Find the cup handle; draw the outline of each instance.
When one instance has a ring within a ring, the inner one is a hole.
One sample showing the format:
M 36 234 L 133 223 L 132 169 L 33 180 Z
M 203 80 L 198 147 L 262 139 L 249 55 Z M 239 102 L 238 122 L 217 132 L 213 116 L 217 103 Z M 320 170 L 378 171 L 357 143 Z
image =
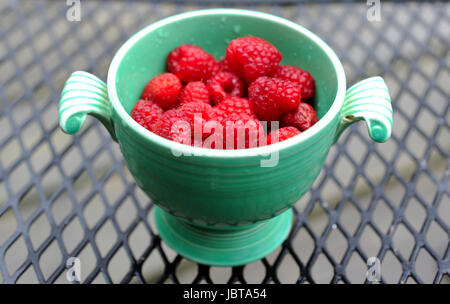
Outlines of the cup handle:
M 106 85 L 103 81 L 94 75 L 83 71 L 76 71 L 68 78 L 61 94 L 61 99 L 59 105 L 59 120 L 60 126 L 65 133 L 74 134 L 80 130 L 86 118 L 86 114 L 90 114 L 100 120 L 114 140 L 117 141 L 115 135 L 114 126 L 111 119 L 111 108 Z
M 386 84 L 382 77 L 376 76 L 358 82 L 347 90 L 343 107 L 340 114 L 341 120 L 335 135 L 334 143 L 336 142 L 344 130 L 353 123 L 360 120 L 365 120 L 368 130 L 369 135 L 375 142 L 384 142 L 388 140 L 391 135 L 393 120 L 393 112 L 389 92 Z

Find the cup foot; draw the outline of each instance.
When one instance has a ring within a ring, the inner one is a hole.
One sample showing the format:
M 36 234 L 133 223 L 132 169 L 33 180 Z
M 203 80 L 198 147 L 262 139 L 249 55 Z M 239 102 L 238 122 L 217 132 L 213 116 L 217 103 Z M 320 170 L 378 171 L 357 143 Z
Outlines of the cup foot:
M 184 257 L 201 264 L 216 266 L 237 266 L 247 264 L 262 258 L 269 254 L 279 246 L 286 238 L 291 228 L 292 220 L 292 210 L 290 209 L 271 219 L 262 222 L 244 226 L 235 226 L 229 229 L 225 227 L 216 228 L 211 226 L 201 226 L 191 224 L 170 214 L 155 206 L 155 222 L 160 235 L 167 245 Z

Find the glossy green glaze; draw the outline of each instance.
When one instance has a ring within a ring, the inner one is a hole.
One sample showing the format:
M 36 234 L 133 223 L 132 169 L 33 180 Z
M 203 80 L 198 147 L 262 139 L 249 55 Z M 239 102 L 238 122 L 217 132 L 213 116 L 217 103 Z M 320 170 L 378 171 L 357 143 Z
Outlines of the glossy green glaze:
M 155 216 L 155 220 L 159 233 L 167 244 L 185 257 L 194 260 L 199 263 L 216 266 L 237 266 L 246 264 L 258 259 L 262 258 L 267 255 L 278 247 L 280 242 L 286 238 L 290 231 L 292 219 L 292 211 L 289 210 L 269 220 L 263 221 L 256 224 L 236 226 L 232 228 L 225 229 L 218 227 L 210 227 L 206 230 L 203 226 L 193 225 L 185 221 L 180 220 L 176 217 L 156 207 Z
M 250 262 L 267 254 L 284 240 L 291 225 L 290 211 L 284 214 L 310 187 L 321 170 L 330 147 L 347 125 L 357 120 L 366 120 L 370 136 L 376 141 L 384 141 L 389 137 L 392 124 L 392 111 L 386 86 L 380 77 L 356 85 L 345 100 L 346 81 L 342 66 L 335 54 L 322 40 L 307 30 L 284 19 L 263 13 L 241 10 L 215 9 L 187 13 L 167 18 L 147 27 L 129 39 L 115 55 L 108 74 L 108 97 L 97 93 L 94 98 L 84 98 L 92 90 L 85 83 L 79 87 L 79 111 L 66 113 L 65 103 L 76 103 L 73 93 L 69 97 L 63 92 L 60 109 L 60 124 L 64 131 L 72 133 L 80 128 L 84 118 L 75 120 L 75 128 L 71 122 L 71 116 L 82 117 L 93 112 L 116 137 L 129 168 L 137 183 L 162 210 L 157 210 L 157 226 L 164 240 L 182 255 L 205 264 L 229 266 Z M 134 122 L 128 114 L 137 100 L 148 79 L 164 71 L 167 53 L 182 43 L 198 44 L 218 58 L 222 57 L 229 41 L 237 37 L 248 35 L 258 36 L 273 43 L 283 54 L 283 64 L 293 64 L 310 71 L 316 81 L 316 95 L 313 102 L 320 119 L 312 128 L 295 137 L 280 143 L 264 147 L 240 150 L 214 150 L 190 147 L 172 142 L 153 134 Z M 105 104 L 110 104 L 110 111 L 91 111 L 96 104 L 103 109 Z M 274 232 L 257 245 L 255 240 L 270 231 Z M 70 78 L 66 86 L 74 86 Z M 251 234 L 258 227 L 259 234 Z

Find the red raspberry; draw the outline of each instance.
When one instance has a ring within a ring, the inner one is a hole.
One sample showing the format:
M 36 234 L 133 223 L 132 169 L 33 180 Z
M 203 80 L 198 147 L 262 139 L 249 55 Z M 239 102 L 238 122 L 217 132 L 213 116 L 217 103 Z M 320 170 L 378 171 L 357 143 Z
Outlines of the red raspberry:
M 244 113 L 232 113 L 226 117 L 222 123 L 223 129 L 223 149 L 239 149 L 256 147 L 264 145 L 265 139 L 264 129 L 257 119 Z
M 199 148 L 203 147 L 203 139 L 201 138 L 192 137 L 191 140 L 191 145 L 194 147 L 201 147 Z
M 216 121 L 209 121 L 208 123 L 213 130 L 213 134 L 204 140 L 203 147 L 205 148 L 220 149 L 240 149 L 261 146 L 265 144 L 265 136 L 263 127 L 256 118 L 245 113 L 231 113 L 220 123 Z
M 248 85 L 259 77 L 264 76 L 271 76 L 275 73 L 282 58 L 281 53 L 270 43 L 258 37 L 242 37 L 231 41 L 226 50 L 226 60 L 231 70 L 239 76 L 240 78 L 245 80 Z
M 248 115 L 254 118 L 256 118 L 251 108 L 249 100 L 245 98 L 233 97 L 228 99 L 227 99 L 222 102 L 214 108 L 214 110 L 216 115 L 216 119 L 221 122 L 229 115 L 233 113 L 243 113 Z
M 309 128 L 317 122 L 318 120 L 316 113 L 312 106 L 306 103 L 301 102 L 298 106 L 296 110 L 288 113 L 283 116 L 280 123 L 284 126 L 292 126 L 298 128 L 303 131 L 307 130 Z
M 190 123 L 192 136 L 197 133 L 197 134 L 201 134 L 202 138 L 206 137 L 212 133 L 210 132 L 203 132 L 205 124 L 209 121 L 215 118 L 215 113 L 213 109 L 209 104 L 202 102 L 192 102 L 181 105 L 180 109 L 187 117 Z
M 314 79 L 309 72 L 294 66 L 283 65 L 279 66 L 274 76 L 276 78 L 287 80 L 294 82 L 299 84 L 302 98 L 302 100 L 306 100 L 314 96 L 315 90 L 315 83 Z
M 270 133 L 267 137 L 267 145 L 283 141 L 287 139 L 295 136 L 301 133 L 297 128 L 293 127 L 283 127 L 285 128 L 281 128 L 276 131 Z
M 186 85 L 183 90 L 180 96 L 180 104 L 184 104 L 192 102 L 201 102 L 209 104 L 209 92 L 207 87 L 203 82 L 199 81 L 194 81 L 196 82 L 191 82 Z
M 289 81 L 274 78 L 264 77 L 260 77 L 250 85 L 248 92 L 249 98 L 254 112 L 259 119 L 263 121 L 273 121 L 278 120 L 282 114 L 296 109 L 301 99 L 300 90 L 297 84 Z
M 180 80 L 186 83 L 193 81 L 208 80 L 213 75 L 219 72 L 220 68 L 219 62 L 212 56 L 201 48 L 197 46 L 189 44 L 184 44 L 171 51 L 168 56 L 168 70 L 178 76 Z
M 177 108 L 178 109 L 172 109 L 165 112 L 160 117 L 156 123 L 154 127 L 154 132 L 159 135 L 165 138 L 176 142 L 191 145 L 191 131 L 190 122 L 188 118 L 185 113 L 181 111 Z
M 208 87 L 211 100 L 212 104 L 216 105 L 220 103 L 224 100 L 230 97 L 239 97 L 243 96 L 244 92 L 244 85 L 238 76 L 230 72 L 220 72 L 209 79 L 208 83 Z
M 225 58 L 224 58 L 219 62 L 220 64 L 221 71 L 226 72 L 231 72 L 231 70 L 229 64 L 225 56 Z
M 166 110 L 172 107 L 177 103 L 179 94 L 181 93 L 182 85 L 178 77 L 173 74 L 169 73 L 164 73 L 160 75 L 155 77 L 148 82 L 144 89 L 142 93 L 142 99 L 153 100 L 157 104 L 163 109 Z
M 148 130 L 152 131 L 155 124 L 158 119 L 163 113 L 163 111 L 158 105 L 151 101 L 140 99 L 134 106 L 131 112 L 131 117 L 137 122 Z

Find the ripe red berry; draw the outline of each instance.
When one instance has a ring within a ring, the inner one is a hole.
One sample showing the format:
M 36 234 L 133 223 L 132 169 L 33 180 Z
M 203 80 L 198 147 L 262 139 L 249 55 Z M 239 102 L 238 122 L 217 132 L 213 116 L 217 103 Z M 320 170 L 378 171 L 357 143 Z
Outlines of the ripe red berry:
M 208 86 L 211 102 L 214 105 L 220 104 L 224 100 L 230 97 L 239 97 L 243 96 L 244 92 L 244 85 L 238 76 L 230 72 L 220 72 L 209 79 Z
M 214 110 L 216 115 L 216 119 L 221 122 L 229 115 L 233 113 L 243 113 L 254 118 L 256 118 L 252 110 L 249 100 L 245 98 L 233 97 L 225 100 L 215 107 Z
M 206 137 L 212 133 L 208 132 L 204 132 L 204 127 L 207 122 L 215 118 L 215 113 L 213 109 L 209 104 L 202 102 L 192 102 L 184 104 L 180 107 L 180 111 L 182 111 L 188 119 L 191 127 L 192 137 L 196 134 L 200 135 L 202 138 Z
M 265 144 L 265 138 L 264 129 L 257 119 L 244 113 L 231 113 L 222 121 L 223 131 L 223 149 L 240 149 L 257 147 Z
M 157 121 L 154 127 L 154 132 L 159 135 L 167 139 L 180 143 L 191 145 L 191 129 L 190 122 L 188 118 L 185 113 L 181 111 L 178 108 L 169 110 L 163 113 Z
M 184 88 L 180 96 L 180 104 L 184 104 L 192 102 L 201 102 L 209 104 L 209 92 L 207 87 L 203 82 L 199 81 L 195 81 L 187 84 Z
M 164 73 L 157 76 L 150 80 L 145 87 L 142 93 L 142 99 L 152 100 L 162 108 L 162 109 L 166 110 L 172 107 L 177 103 L 179 94 L 180 94 L 182 87 L 180 80 L 174 74 L 170 73 Z
M 297 128 L 293 127 L 284 127 L 270 133 L 267 137 L 267 145 L 283 141 L 287 139 L 295 136 L 301 133 Z
M 225 57 L 219 62 L 220 64 L 221 71 L 226 72 L 231 72 L 231 71 L 228 61 L 227 62 L 226 57 Z
M 186 83 L 193 81 L 206 81 L 213 75 L 220 71 L 220 64 L 214 57 L 199 47 L 191 44 L 184 44 L 171 51 L 168 56 L 168 71 L 178 76 L 180 80 Z
M 292 126 L 304 131 L 306 130 L 316 123 L 318 120 L 316 113 L 312 106 L 306 103 L 301 102 L 298 106 L 297 109 L 284 115 L 281 120 L 281 124 L 284 126 Z
M 253 81 L 262 76 L 271 76 L 275 73 L 282 58 L 281 53 L 270 43 L 258 37 L 241 37 L 230 42 L 226 50 L 226 61 L 228 64 L 229 68 L 248 84 L 252 83 Z
M 292 82 L 275 78 L 264 77 L 260 77 L 250 85 L 248 92 L 249 98 L 254 112 L 259 119 L 263 121 L 273 121 L 278 120 L 282 114 L 296 109 L 301 99 L 300 90 L 297 84 Z
M 140 99 L 134 106 L 131 112 L 131 117 L 138 123 L 147 129 L 153 131 L 154 126 L 159 117 L 163 114 L 163 110 L 159 106 L 150 100 L 146 100 Z
M 315 83 L 314 79 L 309 72 L 294 66 L 282 65 L 278 67 L 278 68 L 274 76 L 276 78 L 287 80 L 294 82 L 299 84 L 302 98 L 302 100 L 306 100 L 314 96 L 315 92 Z
M 194 147 L 201 147 L 199 148 L 203 147 L 203 139 L 201 138 L 192 137 L 191 141 L 191 145 Z

